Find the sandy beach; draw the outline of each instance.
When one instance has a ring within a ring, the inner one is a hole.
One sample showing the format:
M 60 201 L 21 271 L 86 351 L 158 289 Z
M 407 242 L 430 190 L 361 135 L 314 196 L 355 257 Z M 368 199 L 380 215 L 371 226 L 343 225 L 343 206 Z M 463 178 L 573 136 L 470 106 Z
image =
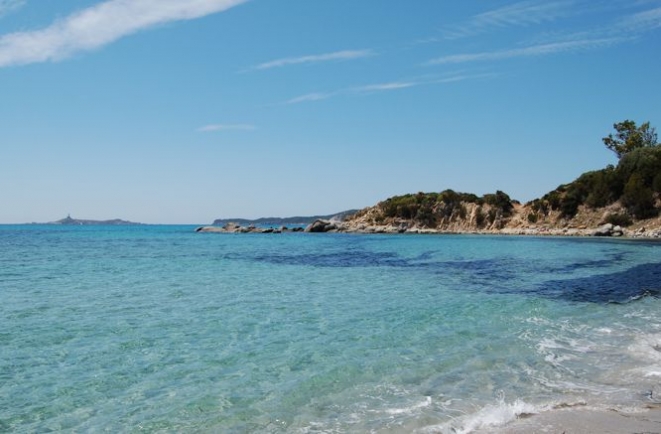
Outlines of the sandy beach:
M 482 428 L 474 432 L 481 434 L 533 434 L 537 433 L 590 434 L 661 434 L 661 408 L 656 406 L 646 410 L 634 412 L 624 412 L 616 410 L 600 410 L 585 408 L 572 408 L 555 410 L 520 418 L 504 427 L 500 428 Z

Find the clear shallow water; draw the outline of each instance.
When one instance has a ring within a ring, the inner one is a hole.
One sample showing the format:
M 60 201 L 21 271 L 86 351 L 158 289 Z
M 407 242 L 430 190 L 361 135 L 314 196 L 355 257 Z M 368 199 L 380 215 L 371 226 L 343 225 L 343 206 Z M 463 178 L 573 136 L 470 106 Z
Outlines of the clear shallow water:
M 465 236 L 395 236 L 288 234 L 274 235 L 197 234 L 189 226 L 98 227 L 0 226 L 0 432 L 78 431 L 275 433 L 294 432 L 466 432 L 491 424 L 503 424 L 518 414 L 546 410 L 555 406 L 584 404 L 594 408 L 636 409 L 661 399 L 661 282 L 661 244 L 615 240 Z

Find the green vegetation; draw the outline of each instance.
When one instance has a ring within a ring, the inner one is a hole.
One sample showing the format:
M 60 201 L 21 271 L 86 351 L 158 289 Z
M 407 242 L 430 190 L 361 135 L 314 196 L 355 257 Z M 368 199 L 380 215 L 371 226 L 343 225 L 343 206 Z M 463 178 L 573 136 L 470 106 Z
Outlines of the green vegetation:
M 661 146 L 657 141 L 656 131 L 647 121 L 638 127 L 634 121 L 627 120 L 614 124 L 616 133 L 602 139 L 607 148 L 615 152 L 619 159 L 617 166 L 610 165 L 604 169 L 584 173 L 574 181 L 560 186 L 542 197 L 526 204 L 529 208 L 524 216 L 528 224 L 547 223 L 543 220 L 553 214 L 553 219 L 559 218 L 569 220 L 575 217 L 581 208 L 597 209 L 618 203 L 623 210 L 612 213 L 604 221 L 622 226 L 629 226 L 636 220 L 645 219 L 659 215 L 661 194 Z M 439 193 L 419 193 L 393 197 L 379 203 L 371 219 L 378 224 L 398 224 L 406 221 L 422 227 L 433 227 L 470 218 L 470 223 L 478 228 L 503 226 L 513 214 L 516 202 L 502 191 L 482 196 L 446 190 Z M 469 206 L 472 210 L 469 217 Z
M 550 210 L 560 211 L 561 217 L 569 219 L 575 216 L 580 206 L 585 205 L 594 209 L 606 206 L 619 201 L 626 209 L 632 218 L 643 219 L 657 215 L 656 201 L 661 190 L 661 147 L 656 141 L 655 129 L 650 127 L 648 122 L 639 127 L 632 121 L 626 121 L 613 125 L 618 132 L 615 139 L 611 134 L 603 140 L 608 148 L 614 150 L 620 159 L 617 166 L 609 166 L 604 169 L 583 174 L 573 182 L 562 186 L 529 204 L 536 213 L 547 215 Z
M 623 227 L 629 226 L 633 223 L 631 217 L 626 213 L 618 213 L 616 214 L 611 214 L 607 216 L 604 222 Z
M 494 194 L 487 194 L 482 197 L 472 194 L 456 192 L 452 190 L 446 190 L 439 193 L 420 193 L 391 197 L 378 205 L 381 215 L 377 217 L 377 221 L 383 222 L 385 218 L 400 220 L 410 220 L 423 227 L 436 227 L 442 221 L 465 220 L 469 215 L 465 204 L 476 204 L 475 224 L 479 227 L 483 226 L 486 222 L 493 223 L 496 219 L 511 216 L 514 206 L 509 196 L 502 191 L 498 191 Z M 486 216 L 483 210 L 485 206 L 489 207 Z
M 650 127 L 649 122 L 644 123 L 638 128 L 635 122 L 630 120 L 627 120 L 614 124 L 613 127 L 617 132 L 614 137 L 612 133 L 602 139 L 605 145 L 614 152 L 620 158 L 636 149 L 657 146 L 657 136 L 655 128 Z

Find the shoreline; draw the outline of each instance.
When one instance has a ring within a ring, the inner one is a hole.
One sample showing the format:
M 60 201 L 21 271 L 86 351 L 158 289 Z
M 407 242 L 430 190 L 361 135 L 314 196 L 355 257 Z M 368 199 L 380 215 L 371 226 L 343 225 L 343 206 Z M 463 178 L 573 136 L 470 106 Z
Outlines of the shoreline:
M 566 228 L 528 227 L 478 230 L 474 229 L 467 230 L 455 229 L 438 229 L 384 225 L 380 226 L 355 225 L 341 222 L 317 221 L 303 229 L 299 227 L 289 228 L 285 226 L 277 227 L 260 227 L 250 226 L 246 227 L 231 223 L 224 226 L 201 226 L 196 228 L 194 232 L 207 233 L 228 233 L 277 234 L 293 232 L 322 233 L 373 234 L 430 235 L 490 235 L 513 236 L 542 237 L 570 237 L 593 238 L 607 238 L 633 240 L 661 240 L 661 229 L 655 228 L 648 230 L 630 230 L 617 227 L 603 227 L 590 229 L 584 228 Z
M 577 407 L 555 409 L 534 414 L 519 416 L 514 420 L 501 426 L 482 426 L 472 432 L 476 434 L 524 434 L 545 433 L 588 434 L 600 433 L 605 434 L 657 434 L 661 433 L 661 405 L 647 404 L 647 409 L 624 411 L 612 408 L 605 409 L 585 408 L 575 408 Z

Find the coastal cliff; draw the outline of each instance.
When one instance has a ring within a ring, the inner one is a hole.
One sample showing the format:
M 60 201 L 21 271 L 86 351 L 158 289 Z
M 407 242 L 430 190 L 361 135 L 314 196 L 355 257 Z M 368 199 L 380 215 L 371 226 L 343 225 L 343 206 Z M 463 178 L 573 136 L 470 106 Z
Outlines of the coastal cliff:
M 525 204 L 512 200 L 503 192 L 481 197 L 447 190 L 441 193 L 422 193 L 391 198 L 358 212 L 339 225 L 336 231 L 370 233 L 459 233 L 545 235 L 602 236 L 620 236 L 661 238 L 661 218 L 657 217 L 637 220 L 632 219 L 622 204 L 617 202 L 604 207 L 592 208 L 586 205 L 579 205 L 574 215 L 570 216 L 564 215 L 562 210 L 539 206 L 538 202 L 533 201 Z M 493 197 L 499 197 L 500 201 L 494 203 Z M 459 197 L 464 200 L 453 200 L 452 197 Z

